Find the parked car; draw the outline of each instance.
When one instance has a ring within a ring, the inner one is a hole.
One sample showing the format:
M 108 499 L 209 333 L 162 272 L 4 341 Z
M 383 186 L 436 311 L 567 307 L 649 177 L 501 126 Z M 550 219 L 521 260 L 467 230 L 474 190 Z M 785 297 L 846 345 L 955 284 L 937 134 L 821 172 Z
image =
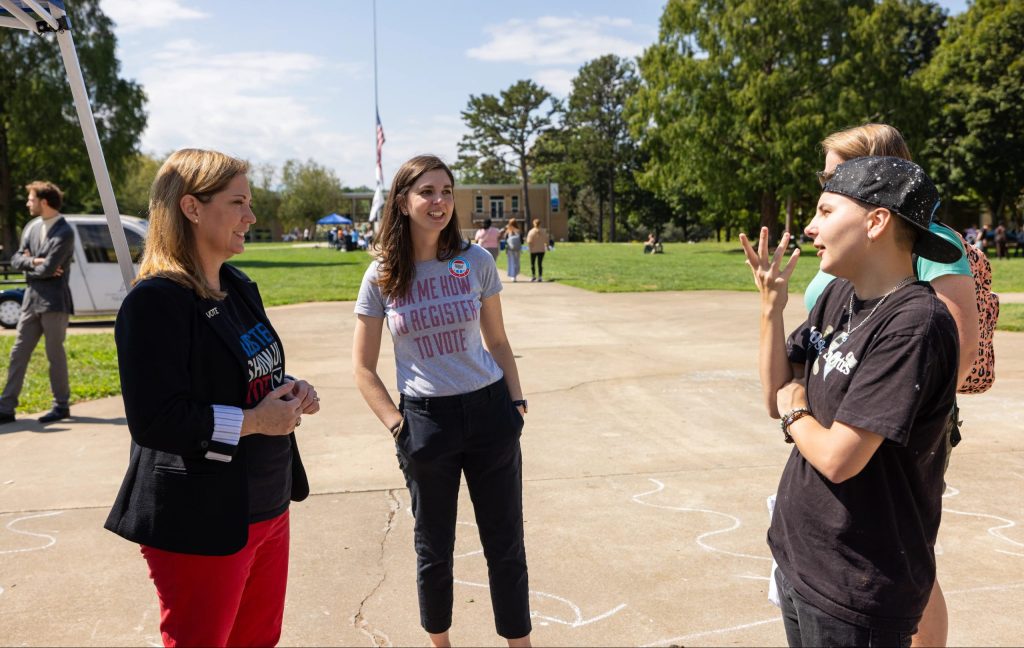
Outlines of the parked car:
M 70 288 L 76 315 L 115 315 L 127 293 L 119 267 L 105 216 L 101 215 L 64 215 L 65 220 L 75 229 L 76 238 L 70 273 Z M 135 217 L 122 215 L 121 217 L 133 263 L 137 271 L 148 228 L 148 221 Z M 24 294 L 23 287 L 0 291 L 0 326 L 7 328 L 16 327 Z

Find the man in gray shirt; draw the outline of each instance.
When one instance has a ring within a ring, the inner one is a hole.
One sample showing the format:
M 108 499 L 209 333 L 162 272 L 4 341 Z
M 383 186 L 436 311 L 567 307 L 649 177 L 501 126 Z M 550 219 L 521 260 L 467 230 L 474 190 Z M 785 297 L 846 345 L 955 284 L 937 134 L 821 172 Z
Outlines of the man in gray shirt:
M 74 231 L 59 212 L 63 198 L 61 190 L 50 182 L 37 181 L 26 186 L 28 193 L 27 207 L 34 219 L 25 226 L 19 250 L 11 259 L 12 268 L 25 272 L 27 285 L 17 329 L 17 336 L 11 351 L 6 384 L 0 397 L 0 424 L 13 422 L 27 367 L 32 353 L 40 338 L 45 335 L 51 388 L 54 398 L 52 410 L 38 420 L 44 424 L 69 417 L 70 388 L 64 343 L 69 317 L 74 311 L 69 285 L 70 265 L 74 248 Z

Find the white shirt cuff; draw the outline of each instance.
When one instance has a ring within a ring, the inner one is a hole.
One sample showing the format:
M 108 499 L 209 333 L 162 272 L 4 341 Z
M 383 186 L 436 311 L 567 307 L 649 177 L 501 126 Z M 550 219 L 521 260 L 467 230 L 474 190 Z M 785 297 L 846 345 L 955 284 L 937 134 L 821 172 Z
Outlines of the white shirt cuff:
M 243 411 L 238 407 L 216 404 L 212 406 L 214 417 L 214 428 L 211 441 L 234 446 L 237 446 L 240 438 L 243 419 Z M 232 457 L 219 453 L 208 451 L 206 458 L 221 461 L 230 461 Z

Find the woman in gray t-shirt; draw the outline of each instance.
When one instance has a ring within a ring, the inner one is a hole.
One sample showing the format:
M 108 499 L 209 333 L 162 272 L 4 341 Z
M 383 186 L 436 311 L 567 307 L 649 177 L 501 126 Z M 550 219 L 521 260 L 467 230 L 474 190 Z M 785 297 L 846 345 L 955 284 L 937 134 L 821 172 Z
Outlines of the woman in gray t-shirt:
M 449 168 L 436 156 L 422 155 L 405 162 L 394 176 L 375 246 L 378 256 L 365 273 L 357 300 L 353 358 L 356 383 L 367 403 L 395 439 L 398 461 L 408 485 L 415 522 L 415 544 L 418 560 L 417 577 L 421 622 L 433 645 L 448 645 L 453 599 L 453 558 L 459 484 L 463 473 L 470 491 L 488 568 L 496 630 L 512 646 L 529 646 L 531 629 L 522 511 L 522 461 L 519 439 L 527 410 L 513 354 L 503 326 L 496 262 L 487 251 L 462 240 L 454 205 L 454 178 Z M 399 404 L 394 403 L 377 370 L 384 320 L 394 343 Z

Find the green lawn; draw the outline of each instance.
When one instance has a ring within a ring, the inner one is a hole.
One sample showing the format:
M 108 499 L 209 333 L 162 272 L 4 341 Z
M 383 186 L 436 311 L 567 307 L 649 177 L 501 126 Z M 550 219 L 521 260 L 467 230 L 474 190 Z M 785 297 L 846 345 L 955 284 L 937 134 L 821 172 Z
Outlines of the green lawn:
M 91 400 L 120 393 L 120 388 L 113 334 L 109 333 L 67 335 L 65 344 L 68 358 L 72 405 L 77 402 Z M 45 341 L 41 339 L 31 358 L 17 411 L 29 413 L 48 410 L 52 404 L 48 373 L 48 363 L 45 356 Z M 0 353 L 5 371 L 2 379 L 6 379 L 6 368 L 14 340 L 14 336 L 0 336 Z
M 605 244 L 561 243 L 545 256 L 545 278 L 597 292 L 626 292 L 680 290 L 733 290 L 754 291 L 754 286 L 738 240 L 728 243 L 701 243 L 697 244 L 671 243 L 665 245 L 665 254 L 644 255 L 640 243 Z M 1006 260 L 992 260 L 994 291 L 999 292 L 1024 292 L 1024 257 Z M 804 246 L 792 282 L 793 291 L 802 292 L 817 271 L 818 263 L 813 246 Z M 524 257 L 524 269 L 528 264 L 528 258 Z M 504 258 L 498 261 L 504 266 Z
M 343 301 L 356 299 L 362 277 L 371 260 L 371 256 L 364 252 L 341 252 L 330 248 L 284 247 L 279 244 L 248 244 L 246 252 L 232 259 L 231 263 L 242 270 L 257 282 L 265 305 L 269 306 L 318 301 Z
M 643 255 L 640 243 L 608 244 L 559 243 L 545 258 L 545 279 L 600 292 L 632 292 L 678 290 L 753 290 L 752 280 L 738 242 L 725 243 L 665 244 L 665 254 Z M 361 252 L 342 253 L 328 248 L 297 248 L 275 244 L 249 244 L 246 252 L 231 261 L 258 282 L 266 306 L 318 301 L 354 300 L 371 255 Z M 112 334 L 69 335 L 67 341 L 72 387 L 72 403 L 120 393 Z M 47 410 L 51 399 L 42 342 L 33 355 L 19 410 L 27 412 Z M 992 261 L 995 292 L 1024 292 L 1024 257 Z M 802 291 L 819 266 L 811 248 L 807 246 L 794 274 L 793 290 Z M 998 330 L 1024 331 L 1024 304 L 1002 304 Z M 14 337 L 0 336 L 0 361 L 5 368 Z M 528 270 L 528 254 L 523 254 L 523 268 Z M 505 268 L 505 255 L 499 258 L 499 267 Z
M 1014 331 L 1024 331 L 1024 304 L 1001 304 L 1000 309 L 1000 315 L 997 327 L 998 330 Z
M 740 244 L 736 241 L 731 243 L 665 243 L 665 254 L 644 255 L 642 245 L 638 243 L 608 244 L 560 243 L 544 256 L 545 278 L 596 292 L 634 292 L 680 290 L 755 290 Z M 794 291 L 802 292 L 815 273 L 818 264 L 811 247 L 798 264 L 793 280 Z M 523 268 L 527 267 L 529 260 L 524 255 Z M 498 263 L 504 266 L 504 259 L 500 258 Z

